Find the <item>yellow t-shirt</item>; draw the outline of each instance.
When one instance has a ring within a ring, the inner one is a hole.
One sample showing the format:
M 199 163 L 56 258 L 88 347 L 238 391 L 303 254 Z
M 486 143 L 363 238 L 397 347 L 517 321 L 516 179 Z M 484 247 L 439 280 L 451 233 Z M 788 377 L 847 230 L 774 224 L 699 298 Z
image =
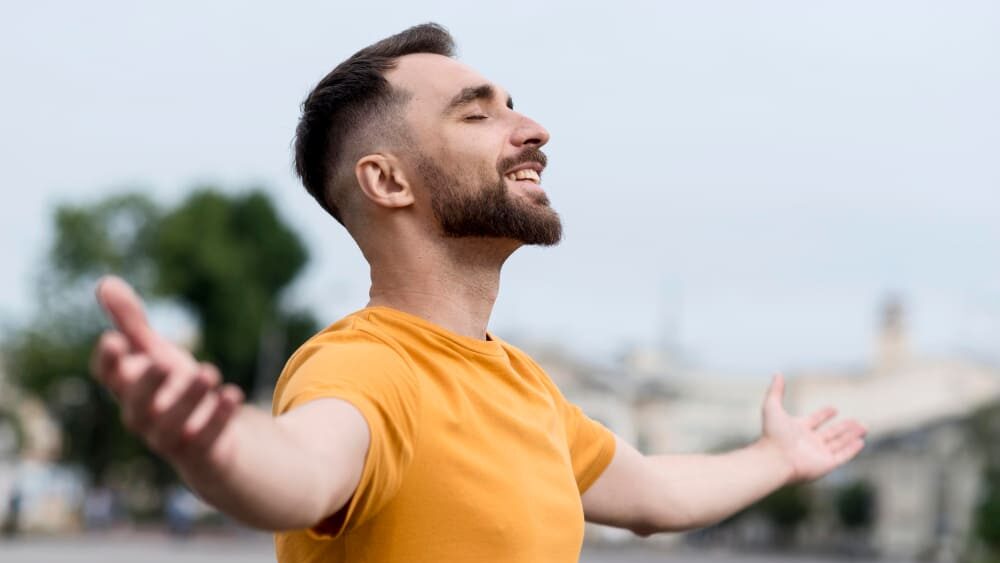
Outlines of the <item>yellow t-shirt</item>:
M 371 307 L 350 315 L 308 340 L 288 361 L 275 390 L 273 412 L 278 415 L 314 399 L 336 397 L 350 402 L 364 415 L 372 435 L 359 487 L 344 509 L 308 530 L 275 534 L 279 562 L 421 563 L 475 562 L 560 563 L 578 562 L 583 537 L 584 521 L 580 495 L 596 480 L 614 456 L 614 435 L 565 399 L 540 367 L 521 351 L 491 335 L 488 341 L 460 336 L 420 318 L 385 307 Z M 338 429 L 316 428 L 316 440 Z

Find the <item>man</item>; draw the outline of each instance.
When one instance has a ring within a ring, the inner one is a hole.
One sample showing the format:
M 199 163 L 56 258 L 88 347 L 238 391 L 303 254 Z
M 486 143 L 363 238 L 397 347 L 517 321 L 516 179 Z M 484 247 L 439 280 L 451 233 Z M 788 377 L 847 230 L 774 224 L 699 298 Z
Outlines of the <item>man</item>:
M 275 390 L 273 416 L 243 405 L 237 388 L 221 384 L 218 371 L 163 340 L 146 324 L 139 299 L 123 281 L 109 277 L 98 286 L 98 297 L 118 328 L 102 337 L 95 354 L 94 371 L 121 401 L 125 423 L 175 466 L 184 480 L 210 503 L 250 525 L 275 531 L 280 561 L 465 561 L 570 562 L 579 558 L 585 519 L 646 534 L 695 528 L 721 520 L 785 484 L 818 478 L 858 454 L 865 430 L 855 421 L 826 424 L 836 415 L 832 407 L 797 419 L 782 408 L 783 381 L 776 377 L 764 401 L 762 437 L 749 447 L 721 455 L 643 455 L 569 404 L 530 357 L 486 331 L 504 261 L 523 244 L 554 245 L 561 239 L 560 221 L 541 186 L 548 131 L 516 110 L 504 90 L 453 58 L 452 38 L 439 25 L 416 26 L 358 52 L 327 75 L 306 99 L 297 133 L 296 167 L 308 191 L 349 231 L 370 264 L 372 284 L 368 306 L 332 325 L 305 343 L 287 363 Z

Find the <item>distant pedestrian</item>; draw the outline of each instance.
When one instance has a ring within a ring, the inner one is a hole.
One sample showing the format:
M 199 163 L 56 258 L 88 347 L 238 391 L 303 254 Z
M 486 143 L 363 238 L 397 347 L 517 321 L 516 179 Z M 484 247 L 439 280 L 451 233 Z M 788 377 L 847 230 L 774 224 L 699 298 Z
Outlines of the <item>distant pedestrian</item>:
M 20 522 L 23 498 L 23 494 L 19 486 L 15 484 L 8 500 L 7 515 L 2 528 L 2 532 L 5 537 L 11 538 L 17 536 L 20 531 Z
M 83 518 L 85 528 L 89 530 L 101 530 L 109 528 L 113 525 L 115 516 L 115 501 L 114 494 L 110 488 L 105 486 L 99 486 L 87 491 L 84 498 L 83 507 Z
M 165 505 L 165 514 L 169 531 L 176 536 L 189 536 L 193 531 L 195 522 L 199 512 L 200 504 L 197 498 L 183 486 L 173 485 L 167 490 Z

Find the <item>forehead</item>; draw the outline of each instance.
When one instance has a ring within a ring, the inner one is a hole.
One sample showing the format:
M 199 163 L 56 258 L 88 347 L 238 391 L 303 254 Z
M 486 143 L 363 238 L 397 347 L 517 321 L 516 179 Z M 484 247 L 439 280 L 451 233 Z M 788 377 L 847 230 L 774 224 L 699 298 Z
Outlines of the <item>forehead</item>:
M 454 59 L 440 55 L 421 53 L 400 57 L 395 68 L 386 73 L 386 78 L 396 87 L 402 88 L 412 94 L 411 103 L 422 106 L 438 106 L 443 109 L 460 89 L 492 83 L 473 68 Z

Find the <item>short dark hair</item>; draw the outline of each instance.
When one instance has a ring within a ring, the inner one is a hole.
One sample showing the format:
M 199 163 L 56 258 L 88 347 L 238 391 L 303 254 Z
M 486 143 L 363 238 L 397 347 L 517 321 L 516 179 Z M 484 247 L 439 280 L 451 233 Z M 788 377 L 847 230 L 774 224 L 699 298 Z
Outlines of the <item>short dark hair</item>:
M 402 32 L 379 41 L 359 51 L 340 64 L 322 79 L 302 103 L 302 113 L 296 130 L 295 149 L 295 168 L 306 189 L 330 215 L 343 224 L 342 210 L 343 196 L 329 189 L 349 153 L 347 146 L 358 145 L 360 150 L 369 149 L 359 133 L 371 132 L 373 137 L 404 134 L 402 121 L 394 118 L 410 94 L 393 88 L 384 76 L 385 72 L 394 68 L 398 58 L 408 54 L 425 53 L 454 57 L 454 40 L 445 28 L 433 22 L 412 27 Z

